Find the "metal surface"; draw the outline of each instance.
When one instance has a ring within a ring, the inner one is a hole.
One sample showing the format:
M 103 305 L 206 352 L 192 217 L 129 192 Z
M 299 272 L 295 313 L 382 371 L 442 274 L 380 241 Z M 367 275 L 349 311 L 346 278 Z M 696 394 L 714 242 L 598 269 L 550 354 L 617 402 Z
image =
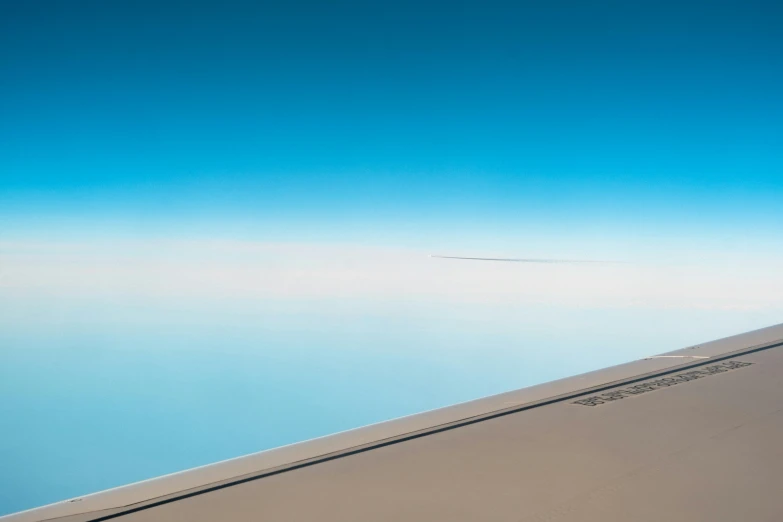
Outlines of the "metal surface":
M 372 520 L 624 521 L 629 520 L 783 520 L 783 381 L 783 325 L 665 354 L 688 357 L 657 357 L 307 442 L 89 496 L 76 503 L 61 503 L 7 517 L 15 522 L 58 518 L 63 521 L 114 520 L 121 522 L 164 520 L 212 521 L 277 520 L 361 521 Z

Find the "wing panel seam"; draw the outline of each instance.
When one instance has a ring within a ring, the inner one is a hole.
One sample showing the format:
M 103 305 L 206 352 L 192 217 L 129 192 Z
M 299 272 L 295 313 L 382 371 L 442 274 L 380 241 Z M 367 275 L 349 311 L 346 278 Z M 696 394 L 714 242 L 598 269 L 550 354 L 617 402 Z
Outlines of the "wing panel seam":
M 726 360 L 783 346 L 783 342 L 779 340 L 767 345 L 741 349 L 724 355 L 712 357 L 676 367 L 649 373 L 642 376 L 623 379 L 595 387 L 585 389 L 536 402 L 494 411 L 432 428 L 406 434 L 394 438 L 343 451 L 336 454 L 323 456 L 280 469 L 269 471 L 219 484 L 185 494 L 175 496 L 133 508 L 91 519 L 86 522 L 102 522 L 156 507 L 234 486 L 346 457 L 455 429 L 466 426 L 549 405 L 568 401 L 587 395 L 598 393 L 618 387 L 636 383 L 651 379 Z

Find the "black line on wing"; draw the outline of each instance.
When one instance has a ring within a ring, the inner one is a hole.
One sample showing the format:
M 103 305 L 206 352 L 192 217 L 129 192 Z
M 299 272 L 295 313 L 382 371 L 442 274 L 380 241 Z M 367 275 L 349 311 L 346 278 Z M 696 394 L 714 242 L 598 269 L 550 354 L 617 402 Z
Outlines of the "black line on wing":
M 598 393 L 615 388 L 628 385 L 714 363 L 783 346 L 783 342 L 775 342 L 769 345 L 746 349 L 741 349 L 725 355 L 707 359 L 694 363 L 647 374 L 628 380 L 620 380 L 600 387 L 579 391 L 540 402 L 489 413 L 455 422 L 455 423 L 421 432 L 417 432 L 388 441 L 378 443 L 333 455 L 315 459 L 311 461 L 269 472 L 251 476 L 165 499 L 90 520 L 86 522 L 101 522 L 155 507 L 249 482 L 295 470 L 389 446 L 493 419 L 549 405 L 572 400 L 584 396 Z

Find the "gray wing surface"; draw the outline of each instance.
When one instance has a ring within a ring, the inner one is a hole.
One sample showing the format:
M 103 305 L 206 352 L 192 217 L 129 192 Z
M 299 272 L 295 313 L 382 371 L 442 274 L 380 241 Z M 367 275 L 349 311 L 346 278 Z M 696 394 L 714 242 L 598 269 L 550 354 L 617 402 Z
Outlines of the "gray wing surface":
M 783 324 L 594 372 L 243 457 L 0 518 L 5 522 L 51 521 L 74 522 L 115 520 L 119 522 L 180 521 L 196 522 L 285 521 L 351 522 L 384 521 L 551 521 L 566 522 L 783 520 Z

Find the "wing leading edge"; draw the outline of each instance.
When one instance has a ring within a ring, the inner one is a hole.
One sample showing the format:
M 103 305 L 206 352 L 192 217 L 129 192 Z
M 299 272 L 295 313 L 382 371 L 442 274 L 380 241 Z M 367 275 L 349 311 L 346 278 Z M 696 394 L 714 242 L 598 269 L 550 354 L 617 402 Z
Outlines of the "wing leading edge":
M 566 522 L 646 520 L 778 520 L 783 514 L 783 497 L 779 493 L 783 473 L 783 324 L 594 372 L 243 457 L 0 518 L 5 522 L 26 522 L 56 519 L 65 522 L 184 520 L 192 521 L 299 520 L 337 521 L 396 520 L 556 520 Z

